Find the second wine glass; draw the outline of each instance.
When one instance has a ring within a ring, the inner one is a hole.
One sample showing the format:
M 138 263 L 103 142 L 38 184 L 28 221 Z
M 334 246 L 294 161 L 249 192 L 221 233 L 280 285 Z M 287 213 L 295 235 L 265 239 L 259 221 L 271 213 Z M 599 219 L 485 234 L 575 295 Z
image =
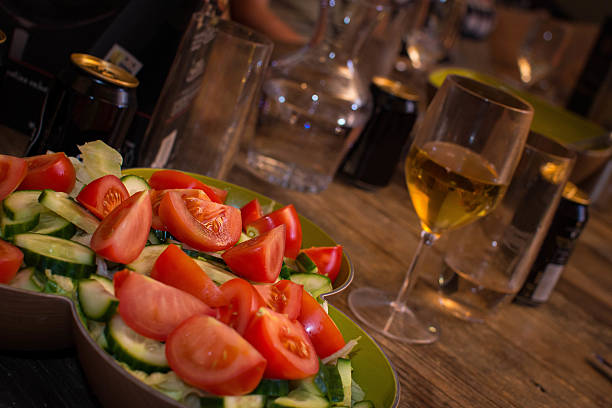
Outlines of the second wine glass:
M 352 291 L 349 296 L 349 306 L 358 318 L 370 327 L 388 337 L 407 343 L 425 344 L 437 341 L 440 329 L 427 316 L 427 305 L 420 300 L 411 298 L 409 294 L 417 279 L 416 267 L 424 246 L 431 246 L 443 232 L 463 226 L 489 213 L 503 197 L 522 152 L 533 116 L 533 108 L 526 102 L 504 91 L 465 77 L 449 75 L 431 102 L 406 159 L 405 170 L 406 182 L 414 209 L 421 222 L 421 238 L 398 294 L 367 287 Z

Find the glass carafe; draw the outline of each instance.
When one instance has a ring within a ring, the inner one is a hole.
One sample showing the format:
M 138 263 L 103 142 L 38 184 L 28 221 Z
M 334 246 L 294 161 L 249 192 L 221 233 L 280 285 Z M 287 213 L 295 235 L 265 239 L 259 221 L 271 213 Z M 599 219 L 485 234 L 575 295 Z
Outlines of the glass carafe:
M 370 94 L 367 86 L 358 73 L 355 59 L 362 45 L 376 23 L 378 17 L 383 10 L 382 6 L 363 0 L 346 3 L 351 7 L 344 7 L 332 0 L 322 0 L 317 28 L 309 44 L 295 54 L 273 63 L 263 87 L 254 134 L 248 143 L 247 164 L 252 172 L 269 182 L 300 191 L 319 192 L 327 187 L 342 159 L 358 135 L 370 112 Z

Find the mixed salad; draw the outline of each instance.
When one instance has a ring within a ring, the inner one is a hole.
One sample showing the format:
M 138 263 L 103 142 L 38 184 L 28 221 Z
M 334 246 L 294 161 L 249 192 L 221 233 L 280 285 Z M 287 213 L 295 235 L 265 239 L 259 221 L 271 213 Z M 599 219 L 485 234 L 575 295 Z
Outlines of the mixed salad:
M 224 204 L 229 193 L 176 170 L 157 170 L 148 181 L 134 175 L 121 176 L 121 155 L 101 141 L 80 145 L 80 159 L 57 153 L 25 158 L 0 155 L 0 283 L 23 289 L 71 297 L 83 323 L 94 340 L 134 376 L 172 398 L 188 405 L 223 407 L 374 407 L 352 378 L 351 353 L 358 339 L 345 339 L 327 312 L 326 303 L 319 295 L 330 291 L 341 267 L 342 246 L 302 248 L 301 225 L 293 204 L 274 210 L 263 208 L 256 198 L 240 208 Z

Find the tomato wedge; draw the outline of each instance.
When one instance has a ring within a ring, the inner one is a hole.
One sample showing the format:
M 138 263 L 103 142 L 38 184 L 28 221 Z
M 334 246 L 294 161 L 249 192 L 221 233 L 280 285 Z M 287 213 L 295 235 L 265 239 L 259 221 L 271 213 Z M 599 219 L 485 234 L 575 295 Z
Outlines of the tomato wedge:
M 198 315 L 188 319 L 171 332 L 166 343 L 166 357 L 171 368 L 183 379 L 188 383 L 192 385 L 218 395 L 241 395 L 249 393 L 254 390 L 261 380 L 266 366 L 266 361 L 261 354 L 234 330 L 213 318 L 206 316 Z
M 146 276 L 127 270 L 123 270 L 114 275 L 116 295 L 120 302 L 119 311 L 122 318 L 128 326 L 141 335 L 160 341 L 165 341 L 172 330 L 188 318 L 195 315 L 211 315 L 215 314 L 214 310 L 198 299 L 186 292 L 164 284 Z
M 14 278 L 22 263 L 24 256 L 20 249 L 7 242 L 0 240 L 0 283 L 9 283 Z
M 322 307 L 305 289 L 303 292 L 301 311 L 298 320 L 304 328 L 316 350 L 317 354 L 320 358 L 324 358 L 332 354 L 345 346 L 345 342 L 339 329 Z
M 167 227 L 169 232 L 179 240 L 196 249 L 203 251 L 217 251 L 226 249 L 234 245 L 240 237 L 241 231 L 241 221 L 239 209 L 194 197 L 183 197 L 178 193 L 171 191 L 164 195 L 159 206 L 159 215 L 163 223 Z
M 50 189 L 61 192 L 70 193 L 74 187 L 76 179 L 76 172 L 73 165 L 64 153 L 58 152 L 59 153 L 48 154 L 29 157 L 25 158 L 28 169 L 26 176 L 19 186 L 19 190 L 37 190 Z
M 332 283 L 334 282 L 340 270 L 342 259 L 342 245 L 337 245 L 332 247 L 313 247 L 305 249 L 301 251 L 307 254 L 312 261 L 316 264 L 319 273 L 329 277 Z
M 27 163 L 25 159 L 7 155 L 0 155 L 0 200 L 2 200 L 17 189 L 27 174 Z
M 243 227 L 246 227 L 246 225 L 262 217 L 263 213 L 261 206 L 257 198 L 255 198 L 246 204 L 240 209 L 241 213 Z
M 218 311 L 220 321 L 235 329 L 238 333 L 243 334 L 252 317 L 260 307 L 264 305 L 264 301 L 259 294 L 251 284 L 245 280 L 240 278 L 236 278 L 222 284 L 220 288 L 228 301 L 228 305 L 220 307 Z
M 120 179 L 113 175 L 106 175 L 95 180 L 84 186 L 75 199 L 84 206 L 97 217 L 101 219 L 105 218 L 109 213 L 130 196 L 128 190 Z
M 240 243 L 226 250 L 222 255 L 222 257 L 233 272 L 249 280 L 257 282 L 275 282 L 280 274 L 280 270 L 282 265 L 285 242 L 285 226 L 281 225 L 256 237 Z
M 151 190 L 152 218 L 152 228 L 159 230 L 166 231 L 167 227 L 163 223 L 159 215 L 159 206 L 163 197 L 167 192 L 172 191 L 179 193 L 183 199 L 187 197 L 192 197 L 199 198 L 206 201 L 210 201 L 210 198 L 202 190 L 196 189 L 169 189 L 167 190 Z
M 284 256 L 295 259 L 298 254 L 301 247 L 302 239 L 302 230 L 298 215 L 293 205 L 290 204 L 280 209 L 272 212 L 248 224 L 246 227 L 247 234 L 254 236 L 268 231 L 280 225 L 284 224 L 286 228 L 285 252 Z
M 151 277 L 166 284 L 189 293 L 201 300 L 209 306 L 216 307 L 229 303 L 221 290 L 195 261 L 181 250 L 178 246 L 171 244 L 160 255 L 155 262 L 151 273 Z
M 133 195 L 124 201 L 104 218 L 92 236 L 90 246 L 99 256 L 114 262 L 128 264 L 137 258 L 146 244 L 151 226 L 151 204 L 148 191 L 142 191 Z
M 317 374 L 319 367 L 319 361 L 314 347 L 304 329 L 298 321 L 292 321 L 285 315 L 277 313 L 262 306 L 257 312 L 244 333 L 244 338 L 252 344 L 263 356 L 268 361 L 264 376 L 268 378 L 287 379 L 292 380 L 305 378 Z
M 155 190 L 178 189 L 198 189 L 204 191 L 209 198 L 214 202 L 222 204 L 227 196 L 227 192 L 218 188 L 210 186 L 185 173 L 175 170 L 161 170 L 154 173 L 149 180 L 149 185 Z
M 274 284 L 253 285 L 265 302 L 265 306 L 276 312 L 287 315 L 290 320 L 296 320 L 300 314 L 302 302 L 303 290 L 303 286 L 288 280 L 281 280 Z

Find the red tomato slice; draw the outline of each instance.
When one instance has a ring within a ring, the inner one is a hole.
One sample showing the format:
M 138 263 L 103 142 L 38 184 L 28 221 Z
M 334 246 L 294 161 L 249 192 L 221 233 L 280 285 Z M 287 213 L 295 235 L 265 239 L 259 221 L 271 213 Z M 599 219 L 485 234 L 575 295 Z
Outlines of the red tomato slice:
M 322 307 L 308 292 L 304 290 L 302 298 L 302 305 L 300 314 L 298 320 L 304 328 L 316 350 L 317 354 L 320 358 L 324 358 L 332 354 L 345 346 L 345 342 L 339 329 Z
M 167 227 L 163 223 L 159 215 L 159 206 L 163 197 L 167 192 L 172 191 L 179 193 L 183 198 L 188 197 L 192 197 L 199 198 L 206 201 L 210 201 L 210 198 L 202 190 L 196 189 L 170 189 L 168 190 L 151 190 L 152 218 L 152 228 L 159 230 L 166 231 Z
M 22 263 L 24 255 L 17 247 L 0 239 L 0 283 L 9 283 L 14 278 Z
M 298 321 L 291 321 L 287 316 L 263 307 L 259 309 L 251 321 L 244 334 L 244 338 L 260 352 L 267 361 L 267 366 L 264 374 L 265 378 L 289 379 L 301 379 L 317 374 L 319 367 L 319 360 L 314 347 L 304 329 Z
M 261 206 L 257 198 L 255 198 L 245 205 L 240 209 L 241 213 L 243 229 L 248 224 L 262 217 L 263 213 Z
M 28 171 L 26 176 L 18 188 L 21 190 L 37 190 L 50 189 L 67 193 L 70 193 L 74 187 L 76 179 L 76 172 L 73 165 L 63 152 L 34 156 L 25 158 L 28 167 Z
M 84 186 L 76 198 L 78 202 L 84 206 L 97 217 L 101 219 L 105 218 L 109 213 L 125 200 L 129 197 L 129 192 L 121 180 L 117 177 L 113 175 L 106 175 L 95 180 Z
M 334 282 L 340 270 L 342 259 L 342 245 L 337 245 L 333 247 L 313 247 L 300 251 L 307 254 L 312 261 L 316 264 L 319 273 L 329 277 L 332 283 Z
M 183 197 L 175 192 L 169 192 L 162 198 L 159 208 L 159 215 L 163 223 L 171 234 L 179 240 L 196 249 L 203 251 L 217 251 L 226 249 L 234 245 L 240 237 L 241 229 L 240 211 L 236 208 L 195 197 Z
M 244 339 L 236 331 L 211 317 L 199 315 L 190 318 L 178 326 L 168 337 L 166 344 L 166 356 L 169 364 L 173 371 L 188 383 L 194 386 L 219 395 L 242 395 L 252 392 L 261 380 L 266 366 L 266 361 L 257 350 Z
M 303 290 L 303 285 L 298 284 L 288 280 L 282 280 L 274 284 L 253 285 L 265 302 L 265 306 L 276 312 L 287 315 L 290 320 L 296 320 L 300 314 L 302 302 Z
M 285 244 L 285 226 L 281 225 L 256 237 L 238 244 L 226 250 L 222 255 L 222 257 L 233 272 L 242 277 L 252 281 L 270 283 L 276 281 L 279 275 L 283 260 L 283 256 Z
M 157 259 L 154 265 L 151 273 L 151 277 L 166 284 L 189 293 L 201 300 L 209 306 L 216 307 L 227 304 L 228 302 L 223 293 L 206 273 L 198 265 L 195 261 L 181 250 L 178 246 L 171 244 Z
M 152 209 L 148 191 L 141 191 L 133 195 L 124 201 L 104 218 L 92 236 L 90 246 L 101 257 L 117 263 L 128 264 L 137 258 L 146 244 L 151 226 Z
M 220 288 L 228 301 L 228 305 L 219 308 L 219 320 L 231 327 L 235 329 L 238 333 L 243 334 L 251 319 L 258 309 L 264 305 L 264 301 L 254 287 L 247 281 L 240 278 L 236 278 L 222 284 Z
M 301 247 L 302 239 L 302 230 L 298 215 L 293 205 L 290 204 L 280 209 L 272 212 L 248 224 L 246 228 L 247 234 L 251 231 L 255 234 L 261 234 L 272 229 L 277 226 L 282 224 L 286 225 L 285 256 L 290 258 L 295 259 L 298 254 Z
M 4 155 L 0 155 L 0 200 L 2 200 L 14 191 L 15 191 L 25 178 L 27 173 L 27 163 L 24 159 L 12 156 Z
M 209 315 L 215 314 L 214 310 L 198 299 L 186 292 L 164 284 L 146 276 L 125 270 L 115 274 L 114 278 L 119 281 L 115 283 L 116 295 L 120 302 L 119 311 L 122 318 L 128 326 L 138 333 L 146 337 L 161 341 L 165 341 L 172 330 L 191 316 L 204 314 Z
M 207 185 L 191 176 L 176 170 L 161 170 L 154 173 L 149 180 L 150 187 L 156 190 L 177 189 L 199 189 L 205 192 L 212 201 L 218 203 L 223 203 L 227 195 L 226 191 Z

